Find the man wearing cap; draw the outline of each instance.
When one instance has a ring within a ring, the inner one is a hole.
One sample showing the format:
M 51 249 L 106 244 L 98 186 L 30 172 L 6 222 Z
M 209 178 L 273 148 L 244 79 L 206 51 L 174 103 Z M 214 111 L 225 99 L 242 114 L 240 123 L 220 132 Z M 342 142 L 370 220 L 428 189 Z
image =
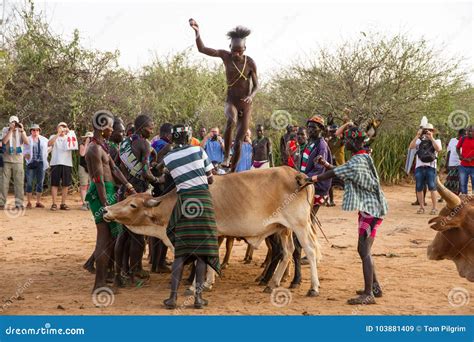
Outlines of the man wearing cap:
M 52 156 L 50 164 L 51 166 L 51 186 L 52 202 L 51 210 L 54 211 L 58 210 L 57 203 L 57 197 L 58 187 L 62 185 L 62 195 L 60 209 L 63 210 L 70 210 L 66 203 L 68 189 L 72 182 L 72 151 L 67 149 L 67 134 L 69 131 L 67 124 L 64 122 L 60 122 L 57 126 L 57 134 L 51 136 L 49 140 L 48 145 L 52 147 Z
M 436 202 L 437 204 L 436 187 L 437 159 L 439 153 L 442 149 L 441 140 L 434 138 L 434 129 L 433 125 L 428 123 L 423 128 L 419 130 L 414 138 L 411 142 L 409 147 L 417 150 L 416 155 L 415 176 L 417 197 L 420 207 L 417 213 L 422 214 L 425 212 L 424 207 L 424 202 L 423 189 L 426 185 L 431 193 L 432 205 L 431 215 L 437 215 Z
M 9 187 L 10 179 L 13 178 L 15 198 L 15 208 L 23 208 L 24 192 L 24 180 L 23 157 L 23 150 L 22 145 L 28 145 L 29 142 L 23 126 L 16 115 L 9 118 L 9 126 L 4 128 L 2 132 L 2 143 L 4 152 L 3 161 L 3 180 L 2 195 L 0 198 L 0 208 L 4 208 L 8 193 Z
M 44 206 L 41 202 L 41 197 L 43 190 L 43 185 L 46 171 L 49 167 L 48 160 L 48 139 L 40 134 L 41 130 L 40 126 L 37 124 L 33 124 L 30 129 L 30 135 L 28 138 L 29 144 L 24 146 L 24 154 L 26 162 L 26 178 L 27 184 L 26 188 L 27 200 L 27 209 L 32 209 L 32 202 L 33 182 L 36 182 L 35 190 L 36 194 L 36 208 L 44 208 Z
M 321 158 L 331 164 L 332 158 L 328 145 L 322 135 L 325 130 L 324 120 L 320 115 L 315 115 L 307 121 L 307 126 L 308 142 L 303 151 L 301 158 L 300 171 L 306 174 L 310 177 L 321 174 L 327 171 L 325 167 L 318 163 L 318 157 L 321 156 Z M 324 202 L 328 194 L 332 182 L 331 178 L 315 184 L 315 194 L 313 204 L 312 215 L 316 215 L 320 207 Z M 293 234 L 295 245 L 295 250 L 293 254 L 293 258 L 295 263 L 295 273 L 294 278 L 291 284 L 292 288 L 298 287 L 301 282 L 301 246 L 295 235 Z

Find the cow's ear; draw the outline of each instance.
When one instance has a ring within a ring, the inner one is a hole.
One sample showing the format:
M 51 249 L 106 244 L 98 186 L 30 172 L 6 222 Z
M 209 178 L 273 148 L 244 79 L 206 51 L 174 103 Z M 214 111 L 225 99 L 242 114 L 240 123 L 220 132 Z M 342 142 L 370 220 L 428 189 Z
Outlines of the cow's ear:
M 162 202 L 156 199 L 152 198 L 144 201 L 144 206 L 148 208 L 151 208 L 156 207 Z
M 437 231 L 441 232 L 454 228 L 460 228 L 461 226 L 461 218 L 458 216 L 438 216 L 428 221 L 428 223 L 432 226 L 430 228 Z

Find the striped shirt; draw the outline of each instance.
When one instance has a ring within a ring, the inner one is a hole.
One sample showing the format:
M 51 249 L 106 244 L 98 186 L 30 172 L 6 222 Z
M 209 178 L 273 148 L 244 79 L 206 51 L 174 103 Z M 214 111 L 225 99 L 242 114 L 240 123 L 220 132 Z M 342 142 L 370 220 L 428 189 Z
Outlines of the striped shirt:
M 369 214 L 380 219 L 387 214 L 388 206 L 380 186 L 379 178 L 371 157 L 367 154 L 356 154 L 346 163 L 333 169 L 334 173 L 344 181 L 344 192 L 342 209 L 348 211 L 358 210 Z
M 206 153 L 200 146 L 191 146 L 187 145 L 187 146 L 175 148 L 166 155 L 163 160 L 165 165 L 169 171 L 176 185 L 178 193 L 185 191 L 201 189 L 208 189 L 208 182 L 206 173 L 212 170 L 213 166 Z

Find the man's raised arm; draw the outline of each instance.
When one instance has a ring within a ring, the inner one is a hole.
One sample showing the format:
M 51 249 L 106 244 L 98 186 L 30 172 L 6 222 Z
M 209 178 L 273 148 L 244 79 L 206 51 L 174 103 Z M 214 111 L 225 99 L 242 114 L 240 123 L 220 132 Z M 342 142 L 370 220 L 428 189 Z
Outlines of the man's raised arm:
M 196 34 L 196 44 L 199 52 L 200 52 L 209 56 L 215 57 L 219 57 L 223 58 L 225 56 L 226 52 L 225 50 L 218 50 L 206 47 L 204 45 L 200 36 L 199 26 L 195 20 L 191 18 L 189 21 L 190 26 L 192 27 Z

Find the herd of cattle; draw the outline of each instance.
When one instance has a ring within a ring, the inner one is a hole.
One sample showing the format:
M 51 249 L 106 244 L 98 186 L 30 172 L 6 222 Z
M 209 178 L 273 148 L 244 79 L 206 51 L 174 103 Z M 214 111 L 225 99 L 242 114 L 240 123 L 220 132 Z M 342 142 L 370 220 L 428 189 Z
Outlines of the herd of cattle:
M 307 296 L 317 296 L 319 292 L 319 284 L 317 262 L 321 256 L 321 249 L 317 239 L 315 228 L 312 218 L 312 201 L 314 194 L 314 186 L 303 186 L 305 176 L 286 166 L 267 169 L 236 173 L 215 177 L 215 182 L 210 187 L 215 209 L 216 222 L 219 236 L 242 238 L 255 249 L 268 237 L 276 233 L 281 241 L 281 256 L 266 290 L 278 287 L 290 261 L 295 247 L 291 231 L 295 234 L 305 252 L 309 262 L 311 271 L 311 285 Z M 474 196 L 457 196 L 445 188 L 438 179 L 438 191 L 446 203 L 446 207 L 441 210 L 438 216 L 429 221 L 431 228 L 438 232 L 428 248 L 428 257 L 432 260 L 450 259 L 454 261 L 460 276 L 474 283 Z M 160 197 L 153 197 L 147 193 L 134 195 L 114 205 L 107 207 L 103 218 L 109 221 L 116 221 L 125 225 L 135 233 L 160 238 L 173 252 L 173 247 L 166 233 L 168 222 L 177 198 L 176 191 L 172 191 Z M 209 271 L 207 283 L 214 283 L 214 273 Z M 195 209 L 199 210 L 198 202 Z

